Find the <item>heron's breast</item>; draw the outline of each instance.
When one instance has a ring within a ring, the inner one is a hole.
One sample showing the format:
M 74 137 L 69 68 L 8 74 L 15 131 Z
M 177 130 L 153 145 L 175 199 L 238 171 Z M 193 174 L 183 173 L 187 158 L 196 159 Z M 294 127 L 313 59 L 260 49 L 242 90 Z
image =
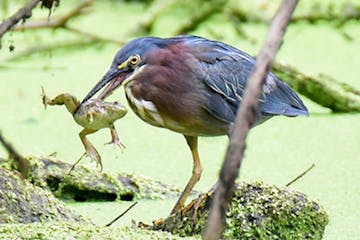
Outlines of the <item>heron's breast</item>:
M 127 86 L 125 86 L 125 90 L 126 96 L 130 106 L 135 113 L 142 119 L 147 122 L 153 125 L 160 127 L 165 127 L 164 120 L 159 113 L 155 105 L 150 101 L 144 100 L 145 99 L 135 97 L 133 93 L 132 92 L 131 87 Z
M 170 129 L 170 130 L 184 134 L 193 135 L 193 133 L 187 131 L 189 130 L 176 120 L 171 118 L 170 116 L 164 117 L 162 115 L 158 110 L 154 103 L 150 101 L 145 100 L 140 97 L 135 97 L 130 86 L 125 86 L 125 91 L 128 102 L 130 106 L 137 116 L 138 116 L 144 121 L 152 125 L 159 127 Z
M 152 125 L 165 128 L 180 133 L 191 136 L 198 136 L 221 135 L 226 134 L 228 129 L 228 124 L 215 118 L 202 108 L 202 104 L 203 100 L 197 96 L 193 97 L 189 94 L 174 98 L 174 94 L 164 90 L 161 91 L 157 88 L 147 89 L 147 92 L 139 90 L 143 86 L 135 82 L 130 82 L 125 85 L 125 92 L 129 105 L 138 117 L 139 117 L 144 121 Z M 153 94 L 153 98 L 144 96 L 144 94 L 149 93 L 149 91 L 157 92 L 157 94 Z

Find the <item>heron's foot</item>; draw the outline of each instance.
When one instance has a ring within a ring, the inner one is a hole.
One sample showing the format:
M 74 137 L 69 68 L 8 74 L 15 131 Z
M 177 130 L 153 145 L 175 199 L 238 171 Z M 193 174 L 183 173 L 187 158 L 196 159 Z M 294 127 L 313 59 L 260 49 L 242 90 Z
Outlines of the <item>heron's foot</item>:
M 163 225 L 165 221 L 165 220 L 164 218 L 160 218 L 158 219 L 153 221 L 152 229 L 157 230 L 162 229 Z
M 192 213 L 190 214 L 192 218 L 192 222 L 193 226 L 196 226 L 198 221 L 198 211 L 200 207 L 204 204 L 206 204 L 206 202 L 213 193 L 211 192 L 207 192 L 209 193 L 200 194 L 197 198 L 193 200 L 186 206 L 181 210 L 183 215 L 189 215 L 187 214 L 191 211 Z

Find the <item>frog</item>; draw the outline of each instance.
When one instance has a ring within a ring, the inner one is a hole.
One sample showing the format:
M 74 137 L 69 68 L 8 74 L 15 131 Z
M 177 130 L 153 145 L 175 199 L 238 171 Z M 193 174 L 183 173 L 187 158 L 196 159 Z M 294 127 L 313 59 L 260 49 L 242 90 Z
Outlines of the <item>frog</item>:
M 97 166 L 100 166 L 100 171 L 102 171 L 103 167 L 100 154 L 92 144 L 86 137 L 88 135 L 96 132 L 101 129 L 106 128 L 110 128 L 111 141 L 106 144 L 113 144 L 123 150 L 125 149 L 125 145 L 123 145 L 114 126 L 114 122 L 126 116 L 127 110 L 123 105 L 118 102 L 108 102 L 98 99 L 90 99 L 80 105 L 80 101 L 73 95 L 66 93 L 59 94 L 55 98 L 51 99 L 45 94 L 44 88 L 42 88 L 42 102 L 46 110 L 48 105 L 64 105 L 77 124 L 83 127 L 83 130 L 78 134 L 85 149 L 85 153 L 80 158 L 72 167 L 71 171 L 80 160 L 85 156 L 86 156 L 96 162 Z

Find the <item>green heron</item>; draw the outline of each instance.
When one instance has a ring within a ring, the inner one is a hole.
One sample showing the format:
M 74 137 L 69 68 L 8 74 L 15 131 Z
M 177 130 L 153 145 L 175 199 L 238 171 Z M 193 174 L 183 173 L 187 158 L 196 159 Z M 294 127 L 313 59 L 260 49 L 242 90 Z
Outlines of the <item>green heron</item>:
M 117 52 L 113 60 L 111 67 L 105 75 L 91 90 L 84 99 L 82 103 L 88 100 L 100 90 L 105 88 L 98 98 L 103 99 L 109 95 L 120 85 L 124 85 L 126 97 L 131 108 L 141 119 L 152 125 L 168 129 L 183 134 L 192 153 L 193 163 L 192 175 L 171 213 L 173 213 L 181 209 L 201 175 L 202 169 L 198 152 L 198 136 L 207 136 L 228 135 L 235 118 L 237 110 L 240 105 L 248 76 L 255 62 L 253 57 L 242 51 L 224 43 L 194 36 L 185 35 L 169 38 L 143 37 L 131 41 Z M 295 116 L 309 114 L 302 101 L 288 85 L 277 78 L 273 73 L 269 72 L 266 77 L 259 104 L 258 124 L 276 115 Z

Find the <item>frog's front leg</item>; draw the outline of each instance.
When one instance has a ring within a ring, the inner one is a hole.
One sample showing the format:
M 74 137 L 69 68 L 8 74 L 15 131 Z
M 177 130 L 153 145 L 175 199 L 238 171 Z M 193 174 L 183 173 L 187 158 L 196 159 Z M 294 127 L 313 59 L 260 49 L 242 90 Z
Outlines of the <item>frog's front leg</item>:
M 43 86 L 42 89 L 42 93 L 41 95 L 43 104 L 45 107 L 46 109 L 47 105 L 65 105 L 69 112 L 72 114 L 75 112 L 78 107 L 80 103 L 75 97 L 69 94 L 60 94 L 54 98 L 52 99 L 46 96 Z
M 120 149 L 124 150 L 126 148 L 124 144 L 122 144 L 122 142 L 120 140 L 114 125 L 112 123 L 109 128 L 111 133 L 111 137 L 112 137 L 111 141 L 106 144 L 114 144 L 120 148 Z
M 51 99 L 46 95 L 43 87 L 41 87 L 42 92 L 41 94 L 42 102 L 46 110 L 47 105 L 52 105 L 51 103 Z
M 79 134 L 81 140 L 84 146 L 86 152 L 86 156 L 90 157 L 93 160 L 98 164 L 96 165 L 100 165 L 100 171 L 102 171 L 103 167 L 100 155 L 99 154 L 95 148 L 86 137 L 86 135 L 96 132 L 98 130 L 87 129 L 83 129 Z

